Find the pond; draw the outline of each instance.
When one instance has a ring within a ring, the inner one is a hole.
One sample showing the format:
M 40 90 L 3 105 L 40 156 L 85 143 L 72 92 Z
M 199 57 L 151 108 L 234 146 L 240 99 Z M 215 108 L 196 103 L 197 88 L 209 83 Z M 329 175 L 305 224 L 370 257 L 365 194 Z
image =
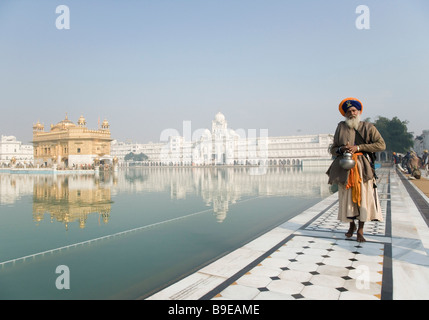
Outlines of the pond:
M 324 168 L 312 169 L 272 167 L 262 174 L 255 173 L 252 168 L 238 167 L 184 168 L 137 168 L 121 169 L 116 173 L 66 175 L 56 174 L 22 174 L 0 173 L 0 299 L 136 299 L 145 297 L 193 272 L 241 246 L 300 213 L 331 194 Z

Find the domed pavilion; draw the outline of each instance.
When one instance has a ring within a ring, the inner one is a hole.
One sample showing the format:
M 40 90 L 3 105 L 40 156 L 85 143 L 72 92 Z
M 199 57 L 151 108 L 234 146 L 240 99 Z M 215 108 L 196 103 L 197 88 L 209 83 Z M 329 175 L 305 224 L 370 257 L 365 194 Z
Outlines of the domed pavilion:
M 104 120 L 100 128 L 93 130 L 86 127 L 86 119 L 81 115 L 76 124 L 69 120 L 67 113 L 65 118 L 55 125 L 51 124 L 49 131 L 45 131 L 44 125 L 38 121 L 33 127 L 34 164 L 40 167 L 49 167 L 56 166 L 59 168 L 88 168 L 92 166 L 95 160 L 100 162 L 100 159 L 110 160 L 110 142 L 112 141 L 110 131 L 110 126 L 107 120 Z

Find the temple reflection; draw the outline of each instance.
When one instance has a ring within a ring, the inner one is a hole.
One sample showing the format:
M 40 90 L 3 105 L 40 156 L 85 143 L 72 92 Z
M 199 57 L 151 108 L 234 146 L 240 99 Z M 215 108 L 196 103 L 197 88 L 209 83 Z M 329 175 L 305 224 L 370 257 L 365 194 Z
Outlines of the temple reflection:
M 71 176 L 41 176 L 35 177 L 33 188 L 33 219 L 37 223 L 44 219 L 45 215 L 49 215 L 51 222 L 55 220 L 64 224 L 67 230 L 69 224 L 73 222 L 78 222 L 80 228 L 84 228 L 89 215 L 98 213 L 100 222 L 108 223 L 111 211 L 111 188 L 103 186 L 93 176 L 81 175 L 73 175 Z
M 117 184 L 118 189 L 139 192 L 169 192 L 171 199 L 185 199 L 189 195 L 197 195 L 201 197 L 207 207 L 212 207 L 218 223 L 224 221 L 231 205 L 247 197 L 265 197 L 286 196 L 315 198 L 323 198 L 328 196 L 332 193 L 328 184 L 324 168 L 312 168 L 268 167 L 264 174 L 252 174 L 255 168 L 237 167 L 224 167 L 188 168 L 179 167 L 175 168 L 142 168 L 123 169 L 123 174 L 119 174 Z
M 227 214 L 231 205 L 248 198 L 261 197 L 280 197 L 285 196 L 317 198 L 324 198 L 331 194 L 324 170 L 312 169 L 272 167 L 267 169 L 263 174 L 252 174 L 252 168 L 237 167 L 177 168 L 142 168 L 123 169 L 116 173 L 108 172 L 97 175 L 37 175 L 15 174 L 0 174 L 0 205 L 12 204 L 25 196 L 32 197 L 32 214 L 36 225 L 49 217 L 50 221 L 62 222 L 67 230 L 70 223 L 77 223 L 80 228 L 85 228 L 88 218 L 98 214 L 99 224 L 107 224 L 112 214 L 113 197 L 120 193 L 167 193 L 171 199 L 185 199 L 190 195 L 200 197 L 205 205 L 213 209 L 216 221 L 221 222 L 227 218 Z

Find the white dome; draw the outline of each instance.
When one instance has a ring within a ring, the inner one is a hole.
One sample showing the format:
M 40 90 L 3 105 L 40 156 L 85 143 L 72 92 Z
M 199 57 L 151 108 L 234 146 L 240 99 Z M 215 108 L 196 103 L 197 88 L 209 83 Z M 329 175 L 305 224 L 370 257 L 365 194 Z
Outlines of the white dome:
M 236 133 L 236 131 L 232 129 L 228 129 L 228 133 L 229 137 L 235 137 L 239 138 L 240 137 L 238 133 Z
M 224 123 L 225 121 L 225 116 L 220 112 L 218 112 L 215 117 L 216 122 L 220 123 Z

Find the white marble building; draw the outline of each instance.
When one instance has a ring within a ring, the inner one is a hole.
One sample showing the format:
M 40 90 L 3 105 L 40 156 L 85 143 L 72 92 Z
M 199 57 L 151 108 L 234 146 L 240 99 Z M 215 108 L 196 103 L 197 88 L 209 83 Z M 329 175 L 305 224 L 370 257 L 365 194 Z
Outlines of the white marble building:
M 0 166 L 7 166 L 12 165 L 23 166 L 32 165 L 34 161 L 33 150 L 33 146 L 29 144 L 22 144 L 22 142 L 17 140 L 16 136 L 8 136 L 2 135 L 0 142 Z
M 199 130 L 192 138 L 176 135 L 170 135 L 166 142 L 142 144 L 113 141 L 111 147 L 111 154 L 119 159 L 119 164 L 124 164 L 124 156 L 131 152 L 136 154 L 143 153 L 147 155 L 149 160 L 142 164 L 160 166 L 196 166 L 229 165 L 278 166 L 328 166 L 332 160 L 328 148 L 334 139 L 332 134 L 303 135 L 299 136 L 268 137 L 268 130 L 244 129 L 235 130 L 228 128 L 227 122 L 224 115 L 218 112 L 212 122 L 211 131 L 207 129 Z
M 421 135 L 417 136 L 414 141 L 414 150 L 417 154 L 417 155 L 421 157 L 423 154 L 424 150 L 429 150 L 429 130 L 423 130 Z

